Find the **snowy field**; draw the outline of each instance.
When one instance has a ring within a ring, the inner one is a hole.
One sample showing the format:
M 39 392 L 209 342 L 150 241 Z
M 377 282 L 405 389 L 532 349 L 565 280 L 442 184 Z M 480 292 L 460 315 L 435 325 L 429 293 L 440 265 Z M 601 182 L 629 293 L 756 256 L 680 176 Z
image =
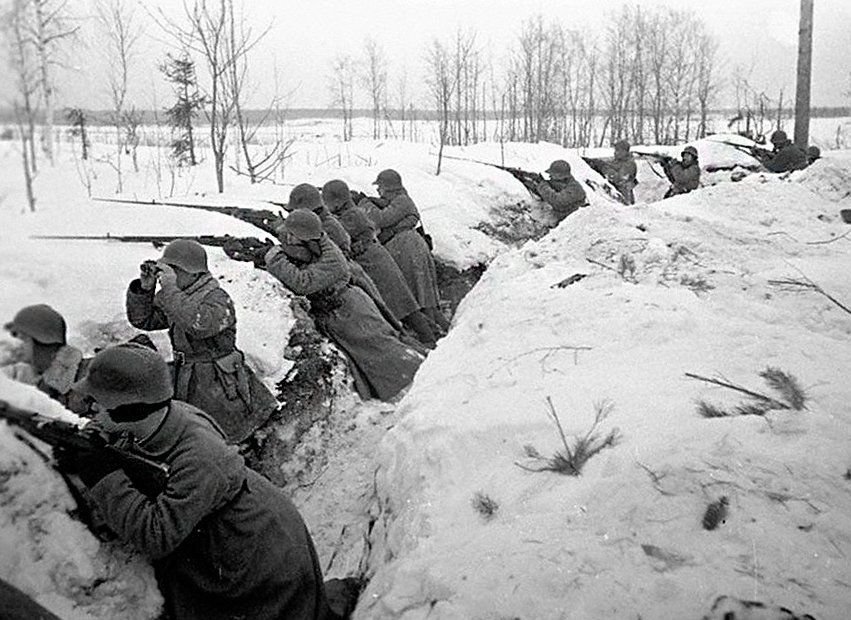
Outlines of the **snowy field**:
M 446 159 L 438 177 L 433 146 L 384 140 L 342 144 L 315 136 L 295 143 L 285 180 L 318 184 L 337 177 L 370 194 L 377 171 L 389 166 L 399 170 L 433 238 L 438 259 L 460 268 L 487 262 L 486 274 L 458 309 L 451 332 L 423 364 L 367 471 L 377 468 L 375 501 L 362 512 L 376 519 L 363 563 L 371 580 L 355 615 L 361 619 L 570 618 L 701 618 L 720 594 L 758 600 L 824 619 L 845 619 L 851 606 L 851 384 L 847 377 L 851 362 L 851 235 L 838 210 L 851 207 L 851 152 L 831 151 L 809 169 L 782 177 L 755 173 L 734 184 L 726 171 L 704 176 L 708 187 L 659 203 L 666 186 L 641 159 L 637 206 L 625 207 L 586 186 L 590 203 L 542 238 L 516 248 L 482 232 L 482 223 L 503 227 L 523 216 L 546 222 L 549 215 L 508 173 L 475 162 Z M 5 322 L 24 304 L 47 302 L 69 320 L 70 341 L 86 353 L 135 333 L 124 319 L 123 293 L 143 260 L 160 254 L 148 244 L 34 239 L 34 235 L 215 234 L 262 236 L 260 231 L 227 216 L 172 207 L 132 206 L 92 201 L 67 144 L 57 167 L 43 165 L 36 182 L 37 211 L 27 213 L 17 144 L 0 144 L 0 287 L 0 317 Z M 32 449 L 0 425 L 0 575 L 66 619 L 155 618 L 160 601 L 147 563 L 124 549 L 100 543 L 67 514 L 73 504 L 60 479 Z M 283 355 L 292 321 L 289 294 L 271 277 L 210 248 L 211 270 L 236 301 L 239 345 L 263 379 L 272 384 L 290 369 Z M 759 374 L 770 366 L 796 376 L 808 396 L 803 409 L 773 409 L 763 414 L 707 418 L 698 415 L 698 401 L 731 410 L 749 399 L 741 393 L 684 376 L 689 372 L 776 396 Z M 174 196 L 201 202 L 270 208 L 262 200 L 286 201 L 289 186 L 249 185 L 245 177 L 229 176 L 224 196 L 217 195 L 209 161 L 191 171 L 175 170 Z M 589 460 L 579 477 L 527 470 L 541 463 L 528 455 L 550 456 L 563 447 L 545 399 L 549 398 L 569 440 L 592 427 L 596 407 L 608 402 L 611 412 L 598 429 L 603 436 L 617 426 L 619 440 Z M 445 151 L 452 156 L 541 171 L 556 157 L 569 160 L 580 180 L 604 183 L 579 157 L 609 152 L 574 153 L 549 144 L 482 144 Z M 126 174 L 123 197 L 164 198 L 160 149 L 140 149 L 141 172 Z M 745 163 L 738 151 L 708 140 L 696 143 L 703 165 Z M 111 166 L 96 162 L 88 172 L 92 196 L 114 196 L 117 183 Z M 33 390 L 0 379 L 0 396 L 25 406 L 55 408 Z M 707 506 L 726 497 L 726 516 L 713 531 L 701 527 Z M 6 333 L 0 335 L 0 361 L 15 357 L 14 342 Z M 323 564 L 331 551 L 318 545 Z

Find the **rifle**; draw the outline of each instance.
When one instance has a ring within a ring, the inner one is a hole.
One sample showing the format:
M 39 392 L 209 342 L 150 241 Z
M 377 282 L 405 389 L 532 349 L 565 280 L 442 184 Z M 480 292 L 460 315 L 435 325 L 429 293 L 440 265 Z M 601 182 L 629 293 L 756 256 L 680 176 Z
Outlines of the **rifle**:
M 545 180 L 541 174 L 536 172 L 529 172 L 519 168 L 504 166 L 490 162 L 483 161 L 469 158 L 456 157 L 443 154 L 442 158 L 476 163 L 493 167 L 508 172 L 524 185 L 529 193 L 539 199 L 542 199 L 536 188 L 537 184 Z
M 265 255 L 274 244 L 268 240 L 263 240 L 253 237 L 236 237 L 229 235 L 203 235 L 191 236 L 169 235 L 114 235 L 108 234 L 103 236 L 91 235 L 34 235 L 29 238 L 50 240 L 115 241 L 129 243 L 150 243 L 157 247 L 161 247 L 172 241 L 182 239 L 193 240 L 203 245 L 211 247 L 221 247 L 229 258 L 243 262 L 253 262 L 256 268 L 265 269 Z
M 664 172 L 664 178 L 667 178 L 671 183 L 675 183 L 670 172 L 670 166 L 675 160 L 675 158 L 671 156 L 659 153 L 647 152 L 634 152 L 635 155 L 639 157 L 645 157 L 659 162 Z M 653 166 L 651 162 L 650 167 L 658 177 L 663 178 Z
M 125 436 L 116 436 L 105 431 L 92 423 L 88 423 L 81 427 L 69 422 L 41 415 L 37 412 L 17 407 L 4 400 L 0 400 L 0 418 L 30 435 L 54 447 L 73 452 L 88 451 L 103 452 L 117 458 L 126 474 L 140 491 L 149 496 L 154 496 L 165 489 L 169 474 L 169 466 L 143 456 L 134 450 L 134 442 Z
M 243 207 L 216 205 L 206 205 L 194 203 L 187 203 L 152 199 L 148 200 L 138 200 L 118 198 L 110 198 L 92 197 L 93 201 L 127 204 L 136 204 L 152 206 L 172 206 L 203 210 L 230 216 L 253 225 L 270 234 L 276 235 L 276 228 L 282 223 L 283 219 L 279 214 L 270 210 L 260 209 L 252 209 Z M 271 204 L 286 209 L 286 203 L 265 200 L 264 203 Z
M 741 152 L 751 156 L 756 159 L 761 163 L 772 158 L 773 154 L 765 149 L 758 148 L 756 144 L 752 145 L 748 145 L 722 140 L 711 140 L 714 142 L 730 146 Z

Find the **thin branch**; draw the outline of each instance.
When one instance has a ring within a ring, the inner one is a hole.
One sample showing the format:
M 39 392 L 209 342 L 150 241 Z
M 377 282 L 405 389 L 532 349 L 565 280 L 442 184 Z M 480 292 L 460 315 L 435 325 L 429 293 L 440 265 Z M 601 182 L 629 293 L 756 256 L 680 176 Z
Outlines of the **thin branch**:
M 776 400 L 763 394 L 749 390 L 741 386 L 718 379 L 711 378 L 687 372 L 684 376 L 713 384 L 740 392 L 766 403 L 771 404 L 773 408 L 782 409 L 790 409 L 789 405 Z

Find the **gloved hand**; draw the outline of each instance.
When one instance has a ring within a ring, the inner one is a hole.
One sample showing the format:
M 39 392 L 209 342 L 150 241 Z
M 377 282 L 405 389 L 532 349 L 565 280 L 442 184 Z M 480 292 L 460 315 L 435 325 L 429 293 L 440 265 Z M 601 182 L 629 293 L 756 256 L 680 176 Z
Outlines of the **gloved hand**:
M 81 451 L 77 454 L 76 463 L 78 470 L 78 474 L 83 483 L 90 488 L 94 486 L 101 480 L 112 472 L 122 469 L 122 465 L 120 459 L 108 450 L 100 450 L 98 451 Z
M 157 280 L 157 272 L 159 271 L 159 267 L 155 261 L 147 260 L 140 265 L 140 275 L 139 279 L 141 288 L 146 291 L 149 291 L 155 288 Z
M 176 273 L 172 267 L 162 263 L 158 263 L 159 269 L 157 276 L 160 283 L 165 288 L 177 286 L 177 277 Z

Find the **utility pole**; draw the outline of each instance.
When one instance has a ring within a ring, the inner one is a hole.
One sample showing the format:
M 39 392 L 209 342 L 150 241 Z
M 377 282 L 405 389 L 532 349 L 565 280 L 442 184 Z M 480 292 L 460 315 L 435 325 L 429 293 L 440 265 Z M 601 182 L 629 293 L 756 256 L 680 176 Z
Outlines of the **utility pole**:
M 799 36 L 797 70 L 796 101 L 794 136 L 794 143 L 803 148 L 807 148 L 809 140 L 810 101 L 812 53 L 813 11 L 814 0 L 801 0 L 799 27 Z

